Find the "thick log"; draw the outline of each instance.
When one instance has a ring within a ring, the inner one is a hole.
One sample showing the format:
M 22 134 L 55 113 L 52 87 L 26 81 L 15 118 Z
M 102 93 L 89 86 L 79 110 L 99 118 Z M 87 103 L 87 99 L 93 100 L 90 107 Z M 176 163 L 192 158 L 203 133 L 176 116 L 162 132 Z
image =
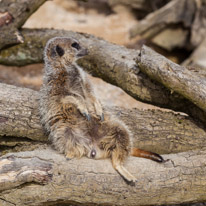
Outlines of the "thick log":
M 77 39 L 89 49 L 89 56 L 81 59 L 78 63 L 86 70 L 94 76 L 100 77 L 104 80 L 121 88 L 135 99 L 158 106 L 184 112 L 190 115 L 196 119 L 200 119 L 202 122 L 206 122 L 206 113 L 201 110 L 192 103 L 176 93 L 172 93 L 160 84 L 151 80 L 144 74 L 140 71 L 136 62 L 140 51 L 128 49 L 122 46 L 112 44 L 103 40 L 87 34 L 81 34 L 70 31 L 43 29 L 23 29 L 21 32 L 24 37 L 25 41 L 24 43 L 5 49 L 0 52 L 0 64 L 23 65 L 33 63 L 38 63 L 43 61 L 43 49 L 47 40 L 55 36 L 69 36 Z
M 138 182 L 133 186 L 127 184 L 113 168 L 109 160 L 93 160 L 85 158 L 67 161 L 63 156 L 48 148 L 40 149 L 29 152 L 24 152 L 9 154 L 0 158 L 0 185 L 8 190 L 0 192 L 0 199 L 3 206 L 8 206 L 12 205 L 21 206 L 66 205 L 70 204 L 75 205 L 88 205 L 92 204 L 103 205 L 159 205 L 198 202 L 206 201 L 206 179 L 205 181 L 206 166 L 205 161 L 206 155 L 206 151 L 196 151 L 176 154 L 164 155 L 164 159 L 171 159 L 165 163 L 161 164 L 144 159 L 130 157 L 125 164 L 126 168 L 137 178 Z
M 204 126 L 200 124 L 197 124 L 185 115 L 170 113 L 172 112 L 165 112 L 154 110 L 143 111 L 138 109 L 128 110 L 121 108 L 106 108 L 112 113 L 126 123 L 134 135 L 134 146 L 160 153 L 173 153 L 197 149 L 201 149 L 206 146 L 205 135 L 206 135 Z M 4 84 L 0 84 L 0 146 L 6 146 L 17 151 L 16 146 L 22 145 L 26 145 L 26 149 L 30 148 L 33 149 L 39 146 L 35 143 L 29 142 L 21 138 L 23 137 L 38 141 L 47 141 L 47 137 L 44 133 L 40 124 L 38 112 L 38 92 L 34 91 L 30 89 L 22 88 Z M 6 139 L 5 136 L 9 136 Z M 16 139 L 11 138 L 12 136 Z
M 30 139 L 42 141 L 47 139 L 43 132 L 40 123 L 39 125 L 38 108 L 38 92 L 29 89 L 23 88 L 18 88 L 14 86 L 4 84 L 0 84 L 0 123 L 1 127 L 0 132 L 0 136 L 26 137 Z
M 22 158 L 17 158 L 13 155 L 8 156 L 10 157 L 4 158 L 0 158 L 0 192 L 16 187 L 25 183 L 29 183 L 31 182 L 44 184 L 49 181 L 50 177 L 51 177 L 50 173 L 51 173 L 52 166 L 48 161 L 44 161 L 38 158 L 38 157 Z
M 159 82 L 172 91 L 175 91 L 196 104 L 199 108 L 206 112 L 206 82 L 205 77 L 196 75 L 191 71 L 172 62 L 163 57 L 149 48 L 145 46 L 141 50 L 139 64 L 141 71 L 145 72 L 150 78 L 155 80 Z
M 24 40 L 21 34 L 18 29 L 22 26 L 32 13 L 33 13 L 47 0 L 19 0 L 15 1 L 11 0 L 1 0 L 0 3 L 0 49 L 6 46 L 19 43 L 23 43 L 25 41 Z

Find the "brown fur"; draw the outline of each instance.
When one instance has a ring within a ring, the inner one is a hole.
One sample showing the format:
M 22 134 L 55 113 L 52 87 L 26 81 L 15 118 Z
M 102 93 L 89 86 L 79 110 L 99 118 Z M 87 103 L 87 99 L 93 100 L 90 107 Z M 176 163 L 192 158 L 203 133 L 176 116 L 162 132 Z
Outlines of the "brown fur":
M 132 135 L 124 123 L 116 119 L 109 114 L 103 111 L 101 104 L 96 97 L 85 72 L 75 64 L 75 60 L 81 55 L 82 56 L 86 54 L 86 50 L 75 40 L 71 38 L 66 38 L 60 37 L 58 38 L 54 38 L 49 41 L 45 49 L 45 67 L 44 82 L 41 91 L 40 108 L 41 120 L 46 130 L 49 134 L 49 138 L 55 148 L 69 159 L 74 158 L 80 158 L 83 156 L 96 159 L 107 158 L 111 158 L 113 167 L 128 181 L 136 181 L 136 178 L 125 169 L 123 164 L 127 157 L 130 155 L 149 158 L 155 160 L 162 160 L 162 158 L 156 154 L 136 149 L 131 148 L 131 143 Z

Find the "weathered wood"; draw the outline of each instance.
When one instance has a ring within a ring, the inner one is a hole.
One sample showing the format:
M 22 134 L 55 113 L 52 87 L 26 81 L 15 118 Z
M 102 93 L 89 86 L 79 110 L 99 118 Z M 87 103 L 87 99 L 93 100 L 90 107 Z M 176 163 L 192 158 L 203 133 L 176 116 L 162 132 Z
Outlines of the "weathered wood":
M 16 187 L 25 183 L 31 183 L 29 182 L 44 184 L 49 181 L 51 172 L 52 166 L 48 161 L 44 161 L 38 158 L 38 157 L 22 158 L 17 158 L 13 155 L 11 155 L 6 158 L 0 158 L 0 192 L 3 191 Z
M 149 14 L 149 15 L 135 25 L 130 31 L 130 35 L 131 37 L 135 37 L 137 35 L 142 35 L 146 38 L 151 38 L 169 25 L 172 24 L 177 24 L 181 23 L 186 27 L 190 27 L 192 24 L 196 9 L 196 5 L 195 0 L 180 0 L 182 1 L 176 0 L 174 0 L 165 5 L 165 6 L 154 12 Z
M 0 131 L 0 135 L 3 136 L 26 137 L 34 140 L 38 140 L 40 141 L 48 139 L 43 133 L 41 125 L 39 124 L 38 109 L 38 92 L 29 89 L 23 88 L 18 88 L 12 85 L 0 84 L 0 126 L 1 124 Z
M 21 34 L 18 29 L 23 25 L 30 15 L 36 11 L 46 0 L 15 0 L 17 1 L 9 0 L 1 0 L 0 3 L 0 49 L 6 46 L 19 43 L 23 43 L 25 41 L 24 40 Z
M 81 34 L 70 31 L 56 30 L 45 29 L 41 30 L 37 29 L 23 29 L 21 32 L 24 37 L 25 41 L 24 43 L 5 49 L 0 52 L 0 63 L 2 64 L 23 65 L 31 63 L 43 62 L 43 49 L 47 40 L 55 36 L 69 36 L 77 39 L 88 48 L 89 52 L 88 57 L 80 59 L 79 63 L 86 70 L 93 75 L 101 78 L 104 80 L 121 88 L 131 96 L 138 100 L 156 105 L 162 107 L 184 112 L 190 115 L 196 119 L 200 119 L 201 121 L 206 122 L 206 113 L 201 110 L 192 103 L 176 93 L 172 93 L 160 84 L 153 81 L 139 70 L 136 60 L 140 52 L 140 51 L 128 49 L 122 46 L 112 44 L 103 40 L 87 34 Z
M 206 182 L 205 178 L 206 168 L 205 160 L 206 156 L 206 151 L 196 151 L 176 154 L 164 155 L 164 159 L 171 159 L 165 163 L 160 164 L 145 159 L 130 157 L 125 165 L 132 174 L 137 177 L 138 182 L 133 186 L 127 185 L 117 172 L 113 168 L 109 160 L 93 160 L 85 158 L 67 161 L 63 156 L 48 148 L 40 149 L 29 152 L 25 152 L 9 154 L 0 158 L 0 181 L 4 188 L 9 185 L 6 191 L 0 192 L 0 200 L 7 206 L 14 203 L 17 206 L 24 206 L 28 205 L 32 206 L 59 205 L 69 204 L 76 205 L 87 205 L 91 204 L 106 205 L 157 205 L 174 204 L 194 202 L 202 202 L 206 200 Z M 8 179 L 9 176 L 14 179 Z M 2 183 L 3 178 L 6 181 Z
M 126 123 L 134 135 L 134 146 L 160 153 L 170 153 L 186 151 L 194 149 L 201 149 L 206 146 L 205 135 L 206 135 L 204 126 L 200 124 L 196 125 L 190 118 L 180 114 L 179 115 L 169 112 L 165 112 L 154 110 L 143 111 L 138 109 L 128 110 L 121 108 L 113 108 L 115 107 L 106 109 Z M 31 150 L 39 146 L 37 143 L 28 142 L 21 137 L 23 137 L 38 141 L 47 141 L 47 137 L 43 131 L 39 121 L 38 108 L 38 92 L 34 91 L 30 89 L 22 88 L 4 84 L 0 84 L 0 146 L 11 148 L 15 151 L 18 151 L 17 145 L 21 151 L 20 145 L 25 145 L 26 150 L 29 146 Z M 11 136 L 16 137 L 12 140 Z M 10 136 L 6 138 L 5 136 Z
M 182 67 L 168 60 L 164 57 L 155 52 L 151 49 L 145 46 L 141 50 L 139 64 L 141 71 L 145 72 L 149 77 L 159 82 L 172 91 L 175 91 L 196 104 L 200 108 L 206 113 L 206 80 L 204 77 L 196 75 L 192 72 L 184 67 Z

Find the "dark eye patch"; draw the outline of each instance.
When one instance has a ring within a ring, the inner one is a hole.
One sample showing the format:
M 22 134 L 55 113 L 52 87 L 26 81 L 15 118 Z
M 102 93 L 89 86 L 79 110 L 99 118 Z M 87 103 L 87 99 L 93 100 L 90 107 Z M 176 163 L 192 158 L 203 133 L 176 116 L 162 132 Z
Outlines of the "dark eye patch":
M 63 48 L 58 45 L 56 47 L 56 51 L 57 53 L 60 57 L 64 55 L 65 52 Z
M 76 42 L 75 42 L 71 44 L 72 47 L 78 50 L 81 48 L 79 44 Z

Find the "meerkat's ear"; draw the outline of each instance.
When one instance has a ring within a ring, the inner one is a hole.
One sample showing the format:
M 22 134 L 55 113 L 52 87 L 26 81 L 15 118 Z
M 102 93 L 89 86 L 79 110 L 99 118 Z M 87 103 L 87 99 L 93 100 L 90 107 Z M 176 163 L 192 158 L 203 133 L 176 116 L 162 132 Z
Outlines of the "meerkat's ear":
M 60 57 L 64 55 L 65 52 L 63 48 L 58 45 L 55 47 L 55 49 L 57 53 Z

